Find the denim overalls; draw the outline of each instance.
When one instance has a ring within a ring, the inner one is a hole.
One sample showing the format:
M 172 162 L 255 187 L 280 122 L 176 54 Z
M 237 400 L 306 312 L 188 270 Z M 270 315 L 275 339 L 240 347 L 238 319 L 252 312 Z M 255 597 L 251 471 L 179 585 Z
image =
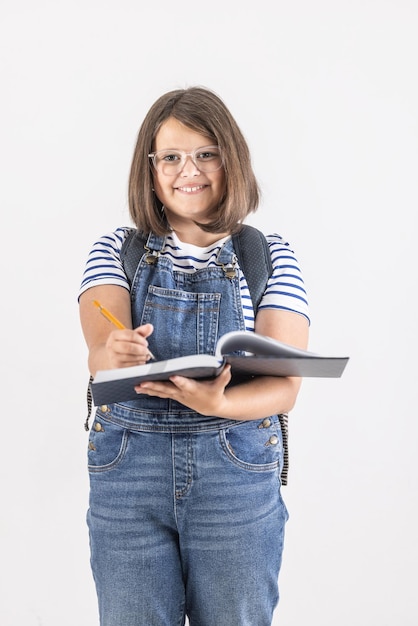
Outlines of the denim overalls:
M 204 416 L 172 400 L 139 396 L 137 401 L 98 407 L 89 442 L 90 502 L 88 521 L 90 531 L 91 561 L 98 597 L 101 626 L 183 626 L 187 614 L 191 626 L 270 626 L 273 612 L 278 600 L 278 581 L 287 511 L 280 494 L 280 473 L 283 462 L 282 434 L 277 416 L 251 421 L 238 421 Z M 198 353 L 213 353 L 218 338 L 230 330 L 245 329 L 237 272 L 231 271 L 235 258 L 231 240 L 221 248 L 218 258 L 219 267 L 206 268 L 191 274 L 173 270 L 171 259 L 158 255 L 165 239 L 151 235 L 147 244 L 154 256 L 147 255 L 141 260 L 132 288 L 133 327 L 152 322 L 155 332 L 148 338 L 150 350 L 159 359 Z

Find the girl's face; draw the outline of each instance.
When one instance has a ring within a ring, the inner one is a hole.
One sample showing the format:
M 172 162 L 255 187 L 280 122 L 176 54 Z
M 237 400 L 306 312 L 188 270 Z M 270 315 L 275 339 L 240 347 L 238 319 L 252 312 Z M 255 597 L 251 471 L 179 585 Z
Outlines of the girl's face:
M 155 193 L 164 206 L 168 222 L 174 230 L 183 230 L 190 223 L 199 222 L 204 223 L 210 220 L 216 212 L 225 190 L 225 174 L 223 166 L 215 171 L 201 172 L 188 155 L 181 170 L 176 175 L 167 175 L 153 169 Z M 155 152 L 163 150 L 179 150 L 189 154 L 199 148 L 215 145 L 212 139 L 192 130 L 173 118 L 168 118 L 162 125 L 155 138 Z M 171 154 L 166 160 L 173 160 Z

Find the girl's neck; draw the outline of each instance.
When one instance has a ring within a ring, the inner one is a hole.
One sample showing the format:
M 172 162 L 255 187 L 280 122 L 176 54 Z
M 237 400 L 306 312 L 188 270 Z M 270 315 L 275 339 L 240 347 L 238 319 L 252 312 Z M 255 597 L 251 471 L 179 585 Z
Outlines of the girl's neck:
M 207 247 L 228 235 L 228 233 L 215 233 L 203 231 L 199 226 L 193 224 L 193 227 L 181 228 L 181 226 L 173 229 L 179 240 L 182 242 L 194 245 L 200 247 Z

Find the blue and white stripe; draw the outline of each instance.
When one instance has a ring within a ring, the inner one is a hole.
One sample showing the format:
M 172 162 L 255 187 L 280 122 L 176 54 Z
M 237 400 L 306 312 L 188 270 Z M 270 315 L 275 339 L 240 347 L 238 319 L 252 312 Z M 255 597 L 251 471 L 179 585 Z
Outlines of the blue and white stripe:
M 273 266 L 273 273 L 268 282 L 266 290 L 260 304 L 259 309 L 275 309 L 293 311 L 303 315 L 309 319 L 307 297 L 299 264 L 288 243 L 278 234 L 267 235 Z M 122 245 L 128 233 L 128 227 L 120 227 L 113 232 L 101 237 L 93 246 L 87 260 L 79 294 L 94 286 L 109 284 L 116 285 L 129 289 L 129 285 L 121 263 L 120 254 Z M 174 270 L 191 273 L 206 267 L 217 266 L 216 260 L 219 250 L 228 238 L 225 238 L 206 248 L 199 247 L 179 241 L 175 233 L 170 233 L 167 237 L 161 254 L 172 259 Z M 254 314 L 247 282 L 241 270 L 239 270 L 240 289 L 246 329 L 250 331 L 254 330 Z

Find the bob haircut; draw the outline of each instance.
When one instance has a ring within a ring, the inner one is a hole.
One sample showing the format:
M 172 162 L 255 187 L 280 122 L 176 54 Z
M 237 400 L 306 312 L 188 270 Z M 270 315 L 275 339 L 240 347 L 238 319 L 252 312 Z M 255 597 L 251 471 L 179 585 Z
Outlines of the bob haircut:
M 222 100 L 212 91 L 204 87 L 196 87 L 171 91 L 161 96 L 150 108 L 140 128 L 134 153 L 129 178 L 129 209 L 130 215 L 137 228 L 144 233 L 152 232 L 161 236 L 170 232 L 161 203 L 153 190 L 153 166 L 148 154 L 154 150 L 156 136 L 162 124 L 169 118 L 174 118 L 192 130 L 208 137 L 211 143 L 218 145 L 221 149 L 225 178 L 225 192 L 212 222 L 199 225 L 204 231 L 218 233 L 226 232 L 231 233 L 240 229 L 240 224 L 247 215 L 257 210 L 260 197 L 259 187 L 252 168 L 248 145 L 236 122 Z

